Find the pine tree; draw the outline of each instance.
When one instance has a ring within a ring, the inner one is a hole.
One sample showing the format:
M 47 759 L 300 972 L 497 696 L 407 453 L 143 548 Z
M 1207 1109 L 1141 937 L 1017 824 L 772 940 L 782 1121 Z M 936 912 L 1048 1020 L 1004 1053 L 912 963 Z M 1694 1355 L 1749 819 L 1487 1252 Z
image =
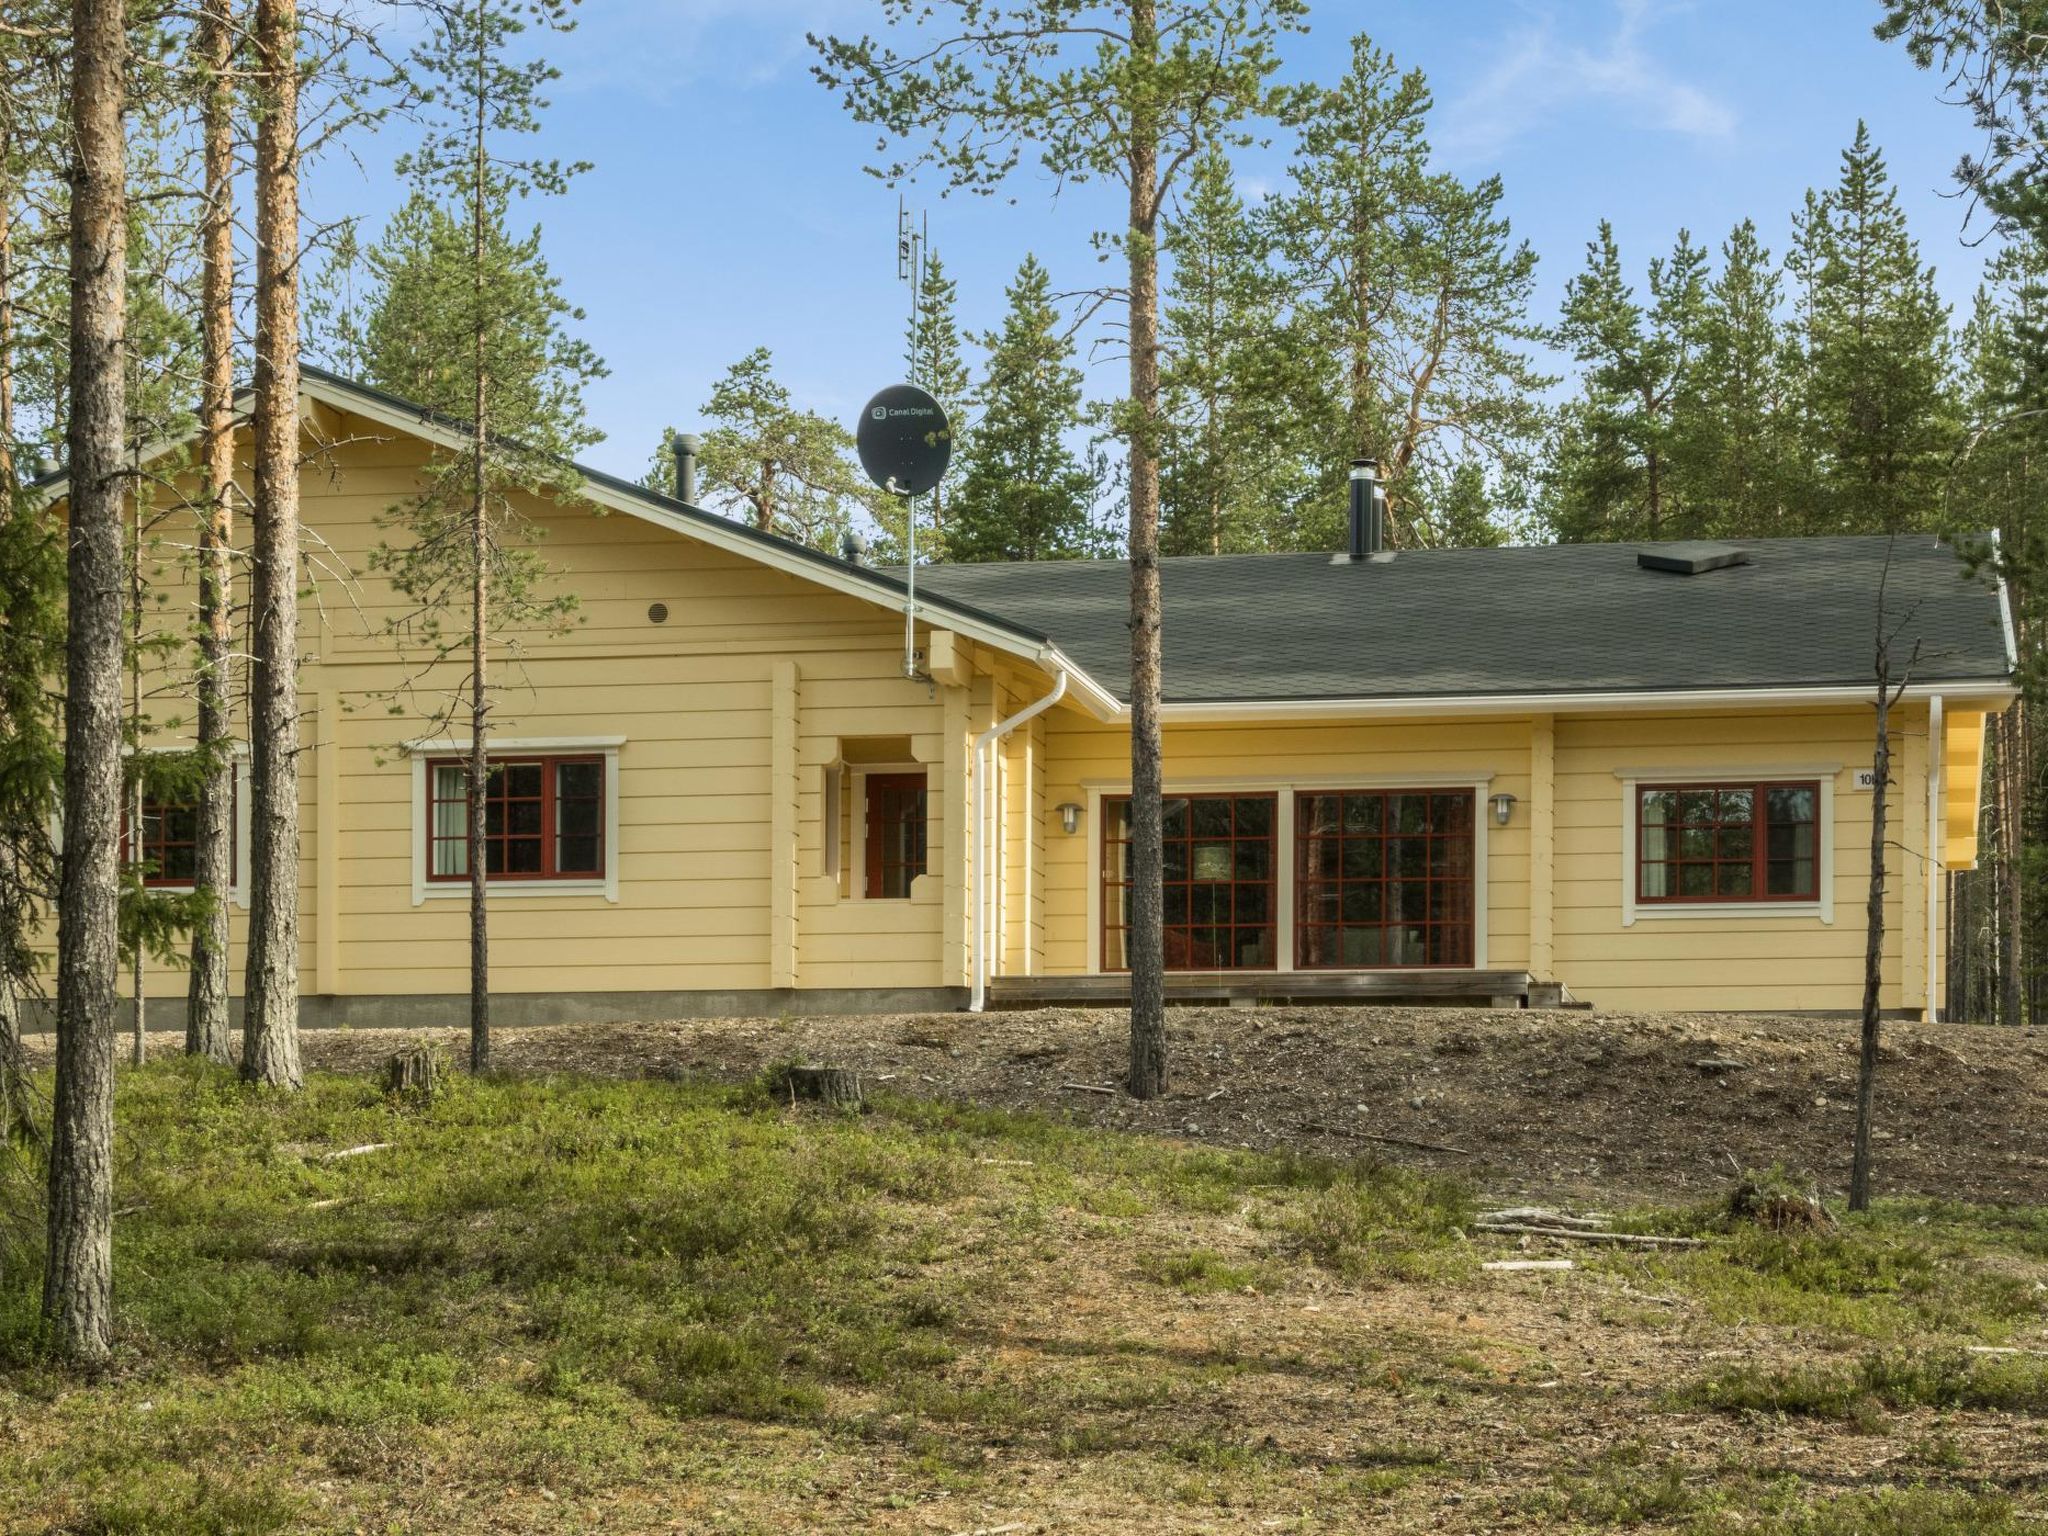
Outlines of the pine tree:
M 110 1354 L 112 1329 L 113 1025 L 118 957 L 118 842 L 121 808 L 122 605 L 126 579 L 122 543 L 126 413 L 124 356 L 127 225 L 123 116 L 129 55 L 126 6 L 115 0 L 74 0 L 71 19 L 70 400 L 64 830 L 59 929 L 56 1072 L 49 1157 L 48 1233 L 42 1311 L 55 1348 L 67 1358 L 97 1364 Z
M 1554 340 L 1583 364 L 1582 396 L 1565 411 L 1546 492 L 1546 517 L 1559 536 L 1568 540 L 1686 537 L 1699 532 L 1706 512 L 1692 500 L 1691 489 L 1672 478 L 1673 417 L 1690 384 L 1700 345 L 1706 289 L 1707 256 L 1682 229 L 1669 256 L 1648 264 L 1648 305 L 1640 303 L 1625 276 L 1610 222 L 1602 220 L 1584 271 L 1570 281 Z
M 1858 532 L 1897 531 L 1923 522 L 1956 432 L 1949 397 L 1948 311 L 1937 295 L 1932 268 L 1922 265 L 1879 151 L 1860 122 L 1854 142 L 1843 154 L 1841 178 L 1802 225 L 1796 269 L 1812 275 L 1803 407 L 1821 464 L 1813 531 Z
M 52 837 L 64 764 L 59 742 L 60 699 L 49 683 L 65 668 L 65 542 L 42 510 L 19 489 L 34 472 L 42 449 L 28 403 L 62 394 L 38 389 L 35 380 L 54 355 L 62 357 L 66 315 L 59 290 L 38 281 L 38 268 L 53 267 L 68 278 L 68 234 L 48 216 L 67 163 L 59 73 L 25 36 L 0 34 L 0 524 L 0 777 L 0 1145 L 33 1121 L 26 1063 L 19 1050 L 22 1003 L 38 988 L 41 956 L 31 942 L 49 917 L 58 882 Z M 26 0 L 9 12 L 26 30 L 50 37 L 66 26 L 71 8 L 59 0 Z
M 928 525 L 920 531 L 918 546 L 922 559 L 945 560 L 950 486 L 959 484 L 965 473 L 971 446 L 971 382 L 956 315 L 957 285 L 947 275 L 935 248 L 924 255 L 917 310 L 905 341 L 909 381 L 929 391 L 946 412 L 953 447 L 946 480 L 920 500 L 919 512 L 927 514 Z
M 1162 243 L 1171 265 L 1163 312 L 1162 411 L 1166 426 L 1162 464 L 1162 553 L 1173 555 L 1253 551 L 1286 543 L 1287 512 L 1301 497 L 1299 417 L 1292 405 L 1312 387 L 1300 370 L 1289 371 L 1305 354 L 1285 336 L 1284 280 L 1269 258 L 1269 241 L 1236 191 L 1229 157 L 1213 149 L 1193 164 L 1186 191 Z
M 888 0 L 883 15 L 907 30 L 934 24 L 942 40 L 912 43 L 908 56 L 869 37 L 812 39 L 822 58 L 813 73 L 859 120 L 927 141 L 908 161 L 875 168 L 893 180 L 926 163 L 940 167 L 951 186 L 991 190 L 1016 167 L 1023 142 L 1033 144 L 1056 185 L 1088 175 L 1113 180 L 1126 192 L 1124 216 L 1101 237 L 1125 256 L 1124 311 L 1130 394 L 1112 413 L 1126 450 L 1131 656 L 1131 906 L 1128 948 L 1132 1003 L 1128 1090 L 1143 1100 L 1167 1090 L 1164 973 L 1160 579 L 1158 567 L 1161 422 L 1158 245 L 1161 219 L 1180 167 L 1210 143 L 1243 143 L 1244 118 L 1273 110 L 1283 93 L 1272 84 L 1278 33 L 1301 27 L 1305 0 L 1014 0 L 991 6 L 986 0 Z
M 1326 548 L 1343 517 L 1349 461 L 1360 456 L 1379 460 L 1398 543 L 1447 543 L 1448 526 L 1428 500 L 1459 482 L 1458 465 L 1469 457 L 1495 478 L 1521 479 L 1543 424 L 1539 398 L 1552 384 L 1527 354 L 1543 334 L 1527 320 L 1537 258 L 1532 248 L 1513 237 L 1498 177 L 1470 185 L 1428 168 L 1426 117 L 1432 101 L 1420 71 L 1401 72 L 1363 34 L 1353 40 L 1352 69 L 1336 87 L 1305 94 L 1291 192 L 1275 206 L 1274 227 L 1302 302 L 1294 327 L 1302 355 L 1333 358 L 1336 368 L 1322 380 L 1323 399 L 1301 414 L 1318 425 L 1311 448 L 1325 521 L 1311 539 Z M 1485 538 L 1485 529 L 1461 521 L 1464 534 Z
M 2024 1022 L 2021 956 L 2048 942 L 2039 893 L 2042 845 L 2048 841 L 2048 792 L 2033 765 L 2037 750 L 2031 723 L 2045 693 L 2039 661 L 2043 630 L 2041 573 L 2048 560 L 2048 353 L 2048 252 L 2034 239 L 2018 238 L 1990 262 L 1961 338 L 1961 406 L 1969 427 L 1936 509 L 1938 529 L 1960 536 L 1997 531 L 1996 569 L 2005 583 L 2021 665 L 2022 700 L 1998 720 L 1986 772 L 1988 837 L 1977 869 L 1957 875 L 1958 901 L 1995 914 L 1982 936 L 1952 924 L 1951 942 L 1963 950 L 1965 967 L 1991 980 L 1985 990 L 2003 1022 Z
M 854 437 L 835 421 L 795 406 L 788 390 L 774 377 L 772 353 L 758 347 L 728 369 L 714 387 L 701 412 L 717 425 L 702 435 L 699 502 L 744 519 L 763 532 L 771 532 L 835 553 L 841 537 L 875 507 L 875 496 L 853 458 Z M 664 494 L 673 493 L 675 428 L 669 428 L 654 457 L 645 483 Z
M 979 338 L 988 355 L 984 376 L 975 398 L 979 416 L 976 455 L 956 495 L 948 550 L 958 562 L 1073 558 L 1088 551 L 1091 477 L 1066 440 L 1081 424 L 1082 375 L 1072 362 L 1072 344 L 1062 329 L 1047 270 L 1028 254 L 1006 292 L 1008 306 L 1001 329 Z
M 303 1082 L 297 1041 L 299 861 L 298 763 L 300 744 L 298 692 L 299 447 L 299 19 L 295 0 L 256 0 L 252 43 L 259 101 L 254 183 L 257 247 L 251 571 L 251 648 L 248 691 L 251 746 L 251 815 L 250 910 L 245 971 L 242 1076 L 265 1086 L 299 1088 Z
M 230 1061 L 228 894 L 232 875 L 234 784 L 231 705 L 234 430 L 233 415 L 234 301 L 232 68 L 236 21 L 231 0 L 206 0 L 193 39 L 193 62 L 201 94 L 203 169 L 201 221 L 202 267 L 200 315 L 204 354 L 201 363 L 201 503 L 198 510 L 199 611 L 196 727 L 200 751 L 208 757 L 198 796 L 195 886 L 208 900 L 193 929 L 187 1002 L 186 1051 L 223 1063 Z
M 513 57 L 528 24 L 566 32 L 570 0 L 468 0 L 437 11 L 435 29 L 412 53 L 416 73 L 433 82 L 443 114 L 399 168 L 415 185 L 381 265 L 383 295 L 367 326 L 367 358 L 377 381 L 467 423 L 467 451 L 437 457 L 427 468 L 425 490 L 396 511 L 409 540 L 379 547 L 376 562 L 409 601 L 438 663 L 459 655 L 467 671 L 458 692 L 468 715 L 467 860 L 470 885 L 470 1065 L 479 1074 L 490 1067 L 488 900 L 489 796 L 494 662 L 507 632 L 560 626 L 575 606 L 573 595 L 555 590 L 514 493 L 539 491 L 567 501 L 578 493 L 570 455 L 597 439 L 582 414 L 581 386 L 604 371 L 590 348 L 566 335 L 564 323 L 578 318 L 540 257 L 538 228 L 521 241 L 505 230 L 509 206 L 517 197 L 560 194 L 581 166 L 507 153 L 508 139 L 540 132 L 541 91 L 558 73 L 542 60 Z M 449 612 L 467 613 L 466 635 L 443 643 L 437 620 Z
M 1790 400 L 1792 352 L 1783 319 L 1782 280 L 1752 221 L 1745 219 L 1722 244 L 1722 268 L 1707 289 L 1701 315 L 1698 361 L 1675 406 L 1669 454 L 1673 475 L 1696 510 L 1695 529 L 1721 537 L 1770 536 L 1796 530 L 1792 474 L 1793 437 L 1796 427 Z

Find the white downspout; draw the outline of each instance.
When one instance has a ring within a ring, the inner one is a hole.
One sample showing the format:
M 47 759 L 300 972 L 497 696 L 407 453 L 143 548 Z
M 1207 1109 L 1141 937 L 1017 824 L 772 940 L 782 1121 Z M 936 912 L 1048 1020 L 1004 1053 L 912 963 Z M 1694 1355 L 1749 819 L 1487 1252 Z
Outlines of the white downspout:
M 981 1012 L 986 1002 L 988 921 L 987 883 L 988 801 L 987 788 L 988 772 L 983 763 L 990 744 L 1058 704 L 1068 690 L 1068 672 L 1059 669 L 1051 692 L 1007 719 L 999 721 L 976 736 L 969 765 L 971 814 L 973 818 L 971 892 L 973 936 L 970 1011 Z
M 1942 793 L 1945 765 L 1943 698 L 1937 694 L 1929 700 L 1929 750 L 1927 774 L 1926 908 L 1927 912 L 1926 955 L 1926 994 L 1923 1020 L 1928 1023 L 1938 1022 L 1938 980 L 1936 962 L 1939 925 L 1940 864 L 1941 836 L 1945 810 Z

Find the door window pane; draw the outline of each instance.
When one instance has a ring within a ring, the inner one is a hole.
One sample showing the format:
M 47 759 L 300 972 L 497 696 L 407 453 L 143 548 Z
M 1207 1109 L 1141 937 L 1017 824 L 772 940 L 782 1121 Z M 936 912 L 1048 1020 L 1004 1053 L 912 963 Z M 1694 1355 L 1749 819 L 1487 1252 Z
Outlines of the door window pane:
M 1470 965 L 1473 954 L 1474 805 L 1471 790 L 1444 791 L 1359 791 L 1306 793 L 1297 798 L 1297 964 L 1306 969 Z
M 1173 798 L 1164 802 L 1162 916 L 1165 963 L 1169 970 L 1261 969 L 1275 966 L 1277 895 L 1274 845 L 1277 799 L 1272 794 L 1221 795 Z M 1120 797 L 1104 801 L 1102 966 L 1106 970 L 1127 969 L 1129 886 L 1129 799 Z

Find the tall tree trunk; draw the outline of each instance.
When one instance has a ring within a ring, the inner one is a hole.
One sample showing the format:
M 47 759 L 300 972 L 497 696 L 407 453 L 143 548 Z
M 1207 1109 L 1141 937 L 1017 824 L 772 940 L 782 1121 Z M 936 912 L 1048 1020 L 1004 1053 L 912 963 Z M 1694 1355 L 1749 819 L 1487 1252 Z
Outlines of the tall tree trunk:
M 15 356 L 13 206 L 17 189 L 10 183 L 0 183 L 0 497 L 13 497 L 17 491 L 15 447 Z M 20 960 L 12 920 L 0 921 L 0 1120 L 6 1117 L 14 1082 L 8 1073 L 20 1066 L 20 1002 L 15 983 Z M 16 877 L 16 850 L 4 834 L 0 832 L 0 903 L 11 909 Z M 0 175 L 11 161 L 13 142 L 11 130 L 0 126 Z
M 1870 1197 L 1870 1140 L 1880 1039 L 1880 1003 L 1884 938 L 1885 853 L 1891 755 L 1889 720 L 1891 700 L 1888 659 L 1880 647 L 1878 664 L 1870 866 L 1866 911 L 1866 932 L 1859 1069 L 1849 1201 L 1851 1211 L 1867 1210 Z
M 13 218 L 16 189 L 11 183 L 0 183 L 0 494 L 12 495 L 16 488 L 15 461 L 15 342 Z M 12 131 L 0 127 L 0 175 L 11 160 L 13 147 Z
M 473 377 L 471 550 L 472 556 L 471 719 L 472 739 L 467 812 L 470 857 L 471 1073 L 489 1071 L 491 1046 L 490 1031 L 487 822 L 489 705 L 488 682 L 489 589 L 488 582 L 489 534 L 487 488 L 489 441 L 485 275 L 488 160 L 486 150 L 487 30 L 480 0 L 476 28 L 473 141 L 471 334 Z
M 1996 874 L 1999 888 L 1998 971 L 2000 994 L 1998 1022 L 2016 1027 L 2023 1023 L 2021 964 L 2022 891 L 2021 870 L 2022 785 L 2021 772 L 2021 718 L 2024 702 L 2016 702 L 1993 722 L 1998 752 L 1996 778 L 1999 805 Z
M 1130 566 L 1131 701 L 1130 902 L 1127 961 L 1131 987 L 1129 1093 L 1141 1100 L 1165 1093 L 1168 1081 L 1163 935 L 1163 744 L 1160 718 L 1162 618 L 1158 545 L 1160 481 L 1157 434 L 1159 408 L 1156 130 L 1146 104 L 1158 47 L 1153 0 L 1133 0 L 1130 13 L 1131 55 L 1141 75 L 1134 96 L 1129 184 L 1131 224 L 1127 234 L 1130 294 L 1129 562 Z
M 145 778 L 142 750 L 143 713 L 143 631 L 144 597 L 141 561 L 144 523 L 139 450 L 134 456 L 131 501 L 132 542 L 129 555 L 130 649 L 128 658 L 130 766 L 135 770 L 135 782 L 127 796 L 127 849 L 131 868 L 143 868 L 145 836 L 144 816 Z M 141 1067 L 146 1059 L 146 948 L 138 921 L 131 954 L 131 1063 Z
M 192 933 L 185 1050 L 223 1064 L 232 1060 L 229 990 L 229 902 L 233 882 L 234 780 L 231 715 L 233 480 L 235 453 L 233 425 L 233 93 L 229 75 L 234 51 L 231 0 L 206 0 L 195 40 L 196 61 L 207 91 L 203 112 L 204 186 L 201 237 L 203 265 L 201 285 L 202 363 L 201 373 L 202 485 L 199 537 L 200 664 L 198 670 L 197 737 L 207 763 L 198 803 L 195 885 L 212 899 Z
M 297 1035 L 299 835 L 297 764 L 300 742 L 296 680 L 299 513 L 297 401 L 299 378 L 296 0 L 257 0 L 254 37 L 263 97 L 256 138 L 257 271 L 250 684 L 252 839 L 242 1076 L 253 1082 L 295 1088 L 303 1085 Z
M 68 595 L 64 777 L 64 846 L 59 903 L 56 1074 L 49 1170 L 48 1239 L 42 1311 L 54 1347 L 67 1358 L 95 1364 L 110 1354 L 112 1328 L 113 1042 L 118 962 L 118 847 L 122 781 L 121 751 L 126 272 L 127 222 L 123 114 L 127 60 L 126 7 L 120 0 L 74 0 L 72 11 Z

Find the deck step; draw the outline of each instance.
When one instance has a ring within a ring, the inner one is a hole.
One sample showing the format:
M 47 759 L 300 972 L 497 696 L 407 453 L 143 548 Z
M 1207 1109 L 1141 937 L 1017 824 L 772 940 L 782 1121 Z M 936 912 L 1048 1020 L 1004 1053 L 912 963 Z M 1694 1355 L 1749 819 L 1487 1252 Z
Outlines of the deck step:
M 1532 977 L 1524 971 L 1417 969 L 1336 974 L 1217 972 L 1168 974 L 1165 982 L 1169 1004 L 1325 1003 L 1335 1005 L 1405 1001 L 1474 1006 L 1527 1006 L 1532 992 Z M 1000 1007 L 1063 1005 L 1115 1006 L 1129 1002 L 1129 978 L 1124 975 L 993 977 L 988 986 L 988 1003 Z

